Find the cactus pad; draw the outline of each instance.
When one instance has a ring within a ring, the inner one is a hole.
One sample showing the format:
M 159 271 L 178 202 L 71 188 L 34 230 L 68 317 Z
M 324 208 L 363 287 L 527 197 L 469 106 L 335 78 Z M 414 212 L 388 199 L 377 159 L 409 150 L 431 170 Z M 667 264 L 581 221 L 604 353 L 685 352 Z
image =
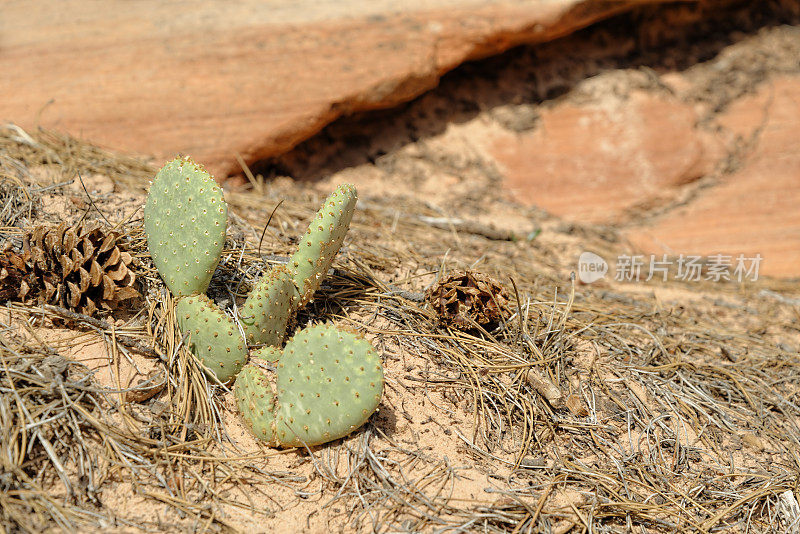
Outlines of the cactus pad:
M 380 359 L 372 346 L 358 335 L 338 330 L 330 325 L 316 325 L 299 332 L 286 345 L 276 365 L 277 378 L 274 387 L 269 380 L 271 372 L 255 364 L 247 365 L 237 378 L 235 392 L 239 408 L 255 435 L 275 446 L 288 447 L 321 444 L 344 436 L 361 426 L 376 409 L 380 401 L 383 389 L 383 372 Z M 274 360 L 277 349 L 271 349 L 264 360 Z
M 279 348 L 272 346 L 264 346 L 252 352 L 251 357 L 252 361 L 267 364 L 272 364 L 278 361 L 282 354 L 281 350 Z
M 338 187 L 327 199 L 310 224 L 298 247 L 298 251 L 290 258 L 289 265 L 290 272 L 299 293 L 294 304 L 295 309 L 306 304 L 318 288 L 322 279 L 326 274 L 343 242 L 353 215 L 358 196 L 354 185 L 344 184 Z
M 243 327 L 248 344 L 280 345 L 284 338 L 291 310 L 292 301 L 296 292 L 290 276 L 285 266 L 281 265 L 273 268 L 263 275 L 261 279 L 249 294 L 239 313 L 239 319 Z
M 247 357 L 245 346 L 239 331 L 231 318 L 227 315 L 205 295 L 182 297 L 176 306 L 176 318 L 181 331 L 190 333 L 188 346 L 207 368 L 211 370 L 222 383 L 226 383 L 242 369 Z
M 274 413 L 276 400 L 273 381 L 271 382 L 266 371 L 261 369 L 256 364 L 252 363 L 246 366 L 239 374 L 236 379 L 234 391 L 239 411 L 247 425 L 256 437 L 275 445 L 274 439 L 275 421 Z
M 205 292 L 220 258 L 226 234 L 227 208 L 221 189 L 207 172 L 189 159 L 176 159 L 168 163 L 159 171 L 150 188 L 144 211 L 144 224 L 151 256 L 161 276 L 173 294 L 178 297 Z

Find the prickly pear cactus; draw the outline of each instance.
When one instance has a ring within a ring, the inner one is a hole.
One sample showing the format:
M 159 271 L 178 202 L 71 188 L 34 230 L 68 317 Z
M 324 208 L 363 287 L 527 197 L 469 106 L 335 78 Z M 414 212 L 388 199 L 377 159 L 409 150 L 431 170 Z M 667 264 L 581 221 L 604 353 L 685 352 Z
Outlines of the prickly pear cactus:
M 162 278 L 176 297 L 204 293 L 207 289 L 220 258 L 225 239 L 227 216 L 227 206 L 220 188 L 209 174 L 200 166 L 187 158 L 170 161 L 159 171 L 150 188 L 144 211 L 144 222 L 150 253 Z
M 283 341 L 288 323 L 294 296 L 296 292 L 291 278 L 285 266 L 281 265 L 272 268 L 265 274 L 249 294 L 239 313 L 239 319 L 243 327 L 248 344 L 280 345 Z
M 305 305 L 319 287 L 322 280 L 330 267 L 335 256 L 342 244 L 349 227 L 358 197 L 355 187 L 349 184 L 343 184 L 338 187 L 327 199 L 310 224 L 308 229 L 299 244 L 297 252 L 290 258 L 289 269 L 298 292 L 294 305 L 295 309 Z
M 236 324 L 204 294 L 219 261 L 226 234 L 227 207 L 221 190 L 208 173 L 189 159 L 170 161 L 159 171 L 150 189 L 145 209 L 145 229 L 152 258 L 162 278 L 178 300 L 175 311 L 179 329 L 189 334 L 188 347 L 223 384 L 236 376 L 235 392 L 239 409 L 256 436 L 275 446 L 289 447 L 320 444 L 345 436 L 363 424 L 377 408 L 383 391 L 383 370 L 377 353 L 367 341 L 355 334 L 341 331 L 329 325 L 317 325 L 301 331 L 280 350 L 290 316 L 310 299 L 329 268 L 345 237 L 358 197 L 352 185 L 340 186 L 325 202 L 302 239 L 298 250 L 286 266 L 273 268 L 261 279 L 242 306 L 239 319 L 246 335 L 244 340 Z M 245 341 L 253 345 L 267 345 L 254 351 L 251 364 L 245 366 L 247 351 Z
M 290 447 L 321 444 L 345 436 L 362 425 L 377 408 L 383 391 L 383 371 L 379 357 L 369 342 L 355 334 L 339 330 L 330 325 L 322 324 L 303 329 L 289 341 L 278 358 L 278 348 L 263 349 L 258 362 L 247 365 L 238 376 L 235 385 L 235 394 L 240 411 L 255 435 L 273 446 Z
M 220 382 L 225 383 L 232 379 L 243 367 L 247 358 L 245 345 L 238 329 L 230 317 L 223 312 L 214 302 L 204 295 L 196 295 L 182 298 L 177 303 L 175 311 L 180 331 L 190 333 L 188 346 L 207 368 L 214 372 Z

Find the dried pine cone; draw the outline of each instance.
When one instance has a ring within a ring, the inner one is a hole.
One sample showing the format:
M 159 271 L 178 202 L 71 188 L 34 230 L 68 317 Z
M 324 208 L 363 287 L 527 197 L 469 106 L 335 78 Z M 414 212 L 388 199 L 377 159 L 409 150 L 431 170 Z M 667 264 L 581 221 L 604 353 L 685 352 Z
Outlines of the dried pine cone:
M 111 231 L 95 223 L 72 227 L 65 222 L 57 226 L 38 226 L 23 237 L 23 255 L 7 251 L 0 260 L 0 300 L 14 298 L 22 301 L 55 304 L 90 316 L 99 308 L 114 309 L 121 301 L 139 297 L 139 292 L 134 288 L 135 276 L 129 267 L 133 260 L 132 256 L 122 248 L 118 232 Z
M 468 271 L 464 273 L 454 274 L 439 282 L 426 292 L 426 299 L 436 312 L 439 319 L 444 323 L 458 328 L 467 329 L 474 328 L 476 323 L 485 328 L 493 327 L 511 315 L 508 305 L 508 298 L 503 288 L 493 279 L 485 275 Z

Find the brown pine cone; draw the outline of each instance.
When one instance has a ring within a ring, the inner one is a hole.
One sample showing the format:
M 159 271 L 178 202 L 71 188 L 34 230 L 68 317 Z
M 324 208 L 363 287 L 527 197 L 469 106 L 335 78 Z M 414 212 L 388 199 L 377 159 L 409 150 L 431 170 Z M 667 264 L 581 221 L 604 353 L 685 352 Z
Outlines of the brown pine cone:
M 35 301 L 41 304 L 50 303 L 91 316 L 98 308 L 113 309 L 122 301 L 140 297 L 139 292 L 134 288 L 135 275 L 129 268 L 133 259 L 119 239 L 120 234 L 95 223 L 80 224 L 77 228 L 62 222 L 59 226 L 38 226 L 23 237 L 23 255 L 8 251 L 0 258 L 0 300 L 15 299 L 25 302 Z
M 512 315 L 508 306 L 508 298 L 502 286 L 487 275 L 467 271 L 451 275 L 431 287 L 426 294 L 426 299 L 436 312 L 439 319 L 443 323 L 463 329 L 474 328 L 476 323 L 485 328 L 491 328 Z

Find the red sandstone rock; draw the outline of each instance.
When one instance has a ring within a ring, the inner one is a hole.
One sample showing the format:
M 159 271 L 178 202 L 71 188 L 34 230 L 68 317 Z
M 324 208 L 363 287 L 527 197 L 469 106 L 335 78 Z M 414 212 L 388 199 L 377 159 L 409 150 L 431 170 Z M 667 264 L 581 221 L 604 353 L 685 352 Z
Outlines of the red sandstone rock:
M 743 98 L 735 102 L 720 119 L 720 123 L 731 133 L 754 141 L 752 148 L 744 151 L 742 167 L 732 175 L 723 177 L 718 185 L 701 191 L 697 197 L 685 206 L 670 212 L 650 225 L 631 231 L 630 239 L 646 251 L 709 255 L 718 253 L 755 255 L 760 253 L 763 258 L 760 267 L 760 273 L 776 276 L 800 276 L 800 159 L 797 136 L 800 131 L 800 78 L 785 77 L 762 85 L 756 95 Z
M 506 134 L 492 144 L 494 155 L 505 171 L 506 183 L 519 201 L 539 206 L 557 215 L 576 221 L 612 223 L 628 216 L 626 211 L 638 205 L 651 203 L 669 196 L 673 190 L 710 172 L 721 156 L 721 144 L 707 134 L 694 128 L 698 117 L 691 107 L 674 99 L 635 91 L 629 98 L 620 98 L 610 95 L 599 102 L 581 106 L 567 103 L 542 111 L 540 127 L 520 135 Z
M 800 78 L 786 77 L 762 85 L 755 96 L 741 98 L 715 120 L 721 128 L 715 135 L 697 125 L 698 118 L 692 105 L 671 97 L 635 91 L 628 100 L 607 95 L 603 99 L 582 105 L 564 102 L 541 112 L 539 127 L 521 134 L 504 133 L 493 141 L 492 150 L 516 199 L 573 221 L 618 224 L 633 245 L 646 254 L 697 255 L 707 257 L 718 254 L 751 257 L 761 254 L 760 275 L 800 277 L 800 157 L 797 136 L 800 126 Z M 723 174 L 708 186 L 692 190 L 692 181 L 710 175 L 731 149 L 742 166 L 732 174 Z M 746 147 L 737 155 L 734 146 Z
M 266 2 L 250 0 L 235 3 L 213 0 L 191 4 L 146 0 L 133 3 L 108 3 L 73 0 L 54 1 L 6 1 L 3 6 L 3 31 L 0 47 L 0 118 L 28 128 L 37 125 L 65 131 L 111 148 L 154 155 L 159 161 L 180 152 L 189 153 L 219 176 L 240 170 L 235 158 L 239 153 L 247 163 L 284 152 L 345 113 L 393 106 L 436 86 L 441 75 L 464 61 L 497 53 L 517 44 L 552 39 L 629 8 L 641 1 L 602 2 L 558 0 L 544 2 L 514 1 L 357 2 L 352 0 L 335 1 Z

